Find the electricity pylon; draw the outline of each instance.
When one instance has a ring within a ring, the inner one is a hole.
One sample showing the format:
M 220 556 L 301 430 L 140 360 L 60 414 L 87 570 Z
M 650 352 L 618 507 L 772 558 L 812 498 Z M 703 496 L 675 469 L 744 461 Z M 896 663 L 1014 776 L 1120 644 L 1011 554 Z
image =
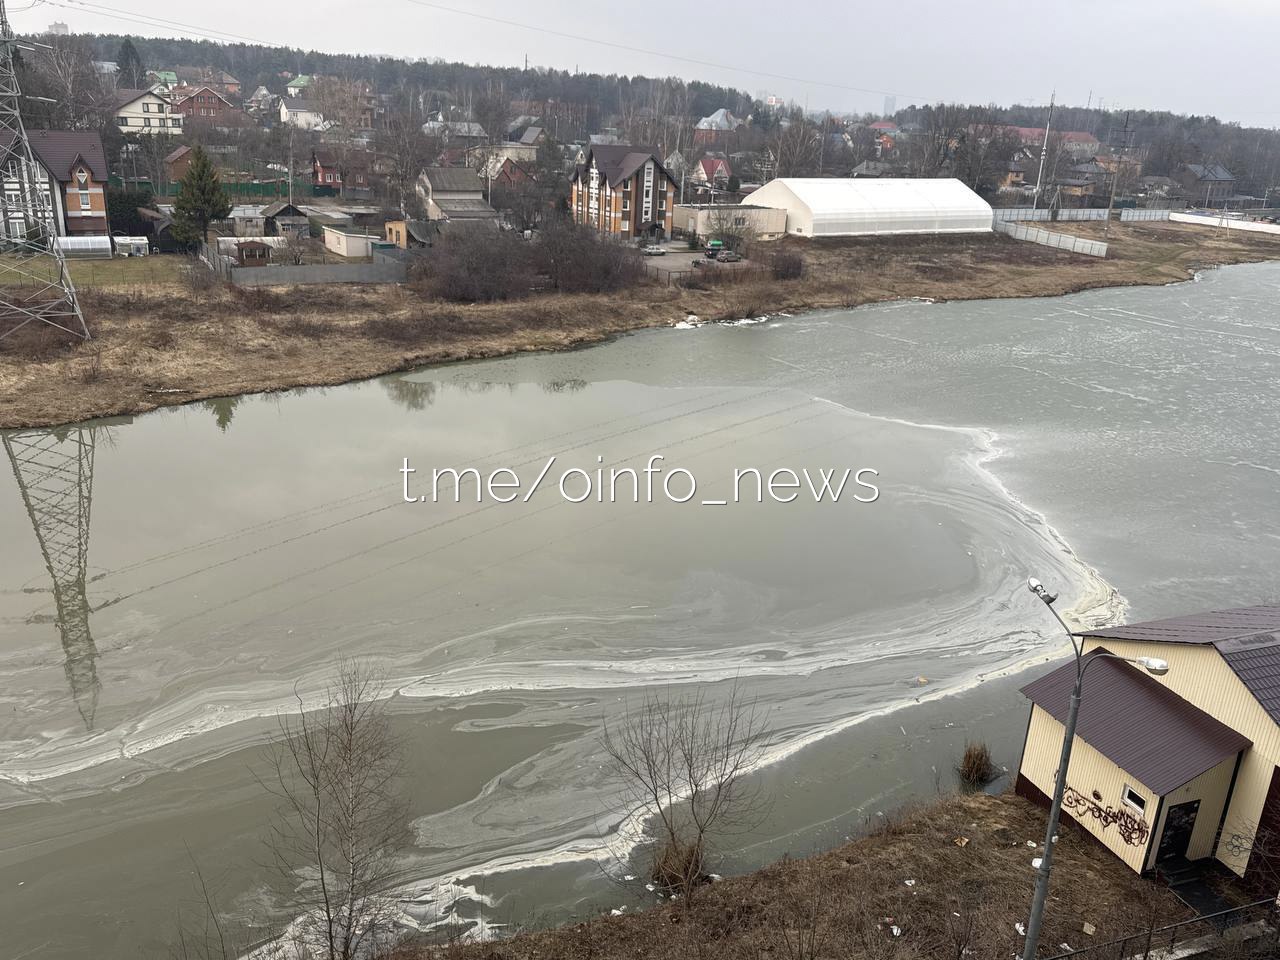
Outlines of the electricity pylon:
M 0 435 L 51 579 L 57 624 L 64 652 L 64 672 L 87 730 L 92 730 L 100 686 L 96 670 L 97 651 L 89 626 L 90 605 L 85 592 L 96 428 L 75 426 L 50 430 L 3 431 Z
M 35 160 L 20 112 L 21 93 L 14 64 L 15 49 L 32 49 L 16 41 L 5 11 L 4 0 L 0 0 L 0 176 L 4 180 L 0 203 L 0 340 L 31 323 L 44 323 L 88 341 L 90 337 L 64 255 L 56 242 L 57 230 L 51 191 L 58 188 L 56 181 L 51 183 Z

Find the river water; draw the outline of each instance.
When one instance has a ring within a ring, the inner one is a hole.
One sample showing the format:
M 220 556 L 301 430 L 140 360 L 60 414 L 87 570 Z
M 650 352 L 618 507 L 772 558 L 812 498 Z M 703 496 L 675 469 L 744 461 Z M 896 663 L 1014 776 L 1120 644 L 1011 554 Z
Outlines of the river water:
M 1231 267 L 1173 287 L 1100 290 L 1060 299 L 900 304 L 644 332 L 593 348 L 435 368 L 348 386 L 239 398 L 6 438 L 13 470 L 0 485 L 0 956 L 128 958 L 160 950 L 192 903 L 195 863 L 229 916 L 281 919 L 284 910 L 259 866 L 270 805 L 253 778 L 279 711 L 317 700 L 343 658 L 358 657 L 381 672 L 405 750 L 414 824 L 402 858 L 406 912 L 424 921 L 445 897 L 460 915 L 494 925 L 642 898 L 605 880 L 623 820 L 598 745 L 601 724 L 655 685 L 721 694 L 735 682 L 766 711 L 772 737 L 763 778 L 776 802 L 765 824 L 725 847 L 725 871 L 836 842 L 894 801 L 949 783 L 949 766 L 968 735 L 988 739 L 1012 766 L 1026 713 L 1015 691 L 1026 670 L 1063 654 L 1063 642 L 1023 588 L 1028 573 L 1062 591 L 1061 610 L 1080 624 L 1274 600 L 1280 515 L 1280 264 Z M 733 476 L 749 469 L 865 472 L 879 498 L 850 480 L 837 503 L 799 482 L 776 499 Z M 443 502 L 405 502 L 404 457 L 414 466 L 410 495 L 429 494 L 432 469 L 473 467 L 522 484 L 513 503 L 443 483 Z M 640 503 L 624 480 L 615 503 L 586 491 L 582 475 L 628 467 L 639 472 Z M 662 464 L 653 502 L 644 495 L 643 466 Z

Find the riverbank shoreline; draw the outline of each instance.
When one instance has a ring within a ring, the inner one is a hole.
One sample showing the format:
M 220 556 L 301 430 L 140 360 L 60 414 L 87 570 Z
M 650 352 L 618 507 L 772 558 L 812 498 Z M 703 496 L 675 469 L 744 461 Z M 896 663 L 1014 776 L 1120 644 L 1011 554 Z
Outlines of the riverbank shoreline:
M 1016 241 L 1002 235 L 870 238 L 785 243 L 805 257 L 805 276 L 793 281 L 753 279 L 685 287 L 650 282 L 620 295 L 543 295 L 497 304 L 458 305 L 430 299 L 408 287 L 219 288 L 198 291 L 182 284 L 95 289 L 83 295 L 93 340 L 71 344 L 53 329 L 29 330 L 0 343 L 0 428 L 39 428 L 104 417 L 141 414 L 157 408 L 234 395 L 334 385 L 420 367 L 534 351 L 575 349 L 641 329 L 671 325 L 691 317 L 714 322 L 792 311 L 843 308 L 903 299 L 951 300 L 1050 297 L 1110 286 L 1162 285 L 1191 279 L 1198 271 L 1222 265 L 1280 259 L 1280 240 L 1262 235 L 1218 234 L 1200 227 L 1165 223 L 1112 224 L 1110 258 L 1100 260 Z
M 1024 943 L 1020 929 L 1030 903 L 1033 874 L 1030 863 L 1042 841 L 1045 811 L 1009 791 L 994 796 L 980 792 L 943 795 L 881 816 L 865 835 L 827 851 L 803 858 L 785 858 L 754 871 L 704 886 L 690 904 L 666 903 L 634 912 L 614 908 L 558 927 L 513 932 L 497 941 L 451 945 L 442 952 L 438 935 L 408 941 L 392 954 L 392 960 L 416 960 L 444 956 L 460 960 L 613 960 L 617 958 L 755 957 L 787 954 L 786 943 L 812 943 L 817 949 L 802 956 L 854 956 L 935 957 L 942 952 L 987 957 L 1016 955 Z M 1064 822 L 1055 849 L 1054 899 L 1045 919 L 1043 942 L 1064 950 L 1102 943 L 1147 928 L 1188 919 L 1193 913 L 1168 889 L 1141 878 L 1078 826 Z

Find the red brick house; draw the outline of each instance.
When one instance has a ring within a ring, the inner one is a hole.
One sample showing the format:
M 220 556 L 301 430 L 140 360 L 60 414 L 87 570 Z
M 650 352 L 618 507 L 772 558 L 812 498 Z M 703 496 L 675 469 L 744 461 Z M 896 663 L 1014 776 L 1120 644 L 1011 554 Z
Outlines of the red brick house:
M 231 125 L 239 126 L 244 115 L 242 111 L 211 85 L 176 88 L 168 95 L 174 110 L 195 122 L 218 126 Z
M 589 226 L 601 232 L 623 238 L 670 236 L 676 193 L 676 181 L 662 163 L 655 148 L 624 145 L 593 145 L 571 181 L 571 208 L 575 222 Z
M 352 151 L 345 157 L 334 151 L 320 149 L 313 152 L 312 158 L 313 178 L 313 187 L 324 193 L 340 194 L 347 189 L 365 189 L 369 187 L 370 158 L 363 152 Z

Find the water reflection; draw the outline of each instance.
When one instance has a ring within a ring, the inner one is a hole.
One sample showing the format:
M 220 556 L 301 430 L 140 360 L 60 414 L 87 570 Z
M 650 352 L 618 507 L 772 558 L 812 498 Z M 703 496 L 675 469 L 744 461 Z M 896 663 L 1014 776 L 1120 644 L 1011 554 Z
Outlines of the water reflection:
M 0 435 L 49 574 L 56 611 L 55 619 L 64 652 L 64 672 L 86 728 L 92 731 L 100 687 L 96 668 L 97 650 L 90 631 L 89 616 L 92 611 L 86 595 L 86 574 L 92 494 L 94 455 L 98 431 L 96 427 L 73 426 L 49 430 L 12 431 Z M 48 622 L 48 616 L 33 615 L 32 622 Z
M 392 400 L 407 410 L 420 412 L 434 403 L 438 384 L 433 381 L 421 381 L 406 379 L 402 377 L 388 377 L 381 381 L 382 386 Z
M 202 402 L 203 406 L 214 414 L 216 424 L 222 432 L 226 432 L 234 417 L 235 410 L 246 397 L 242 395 L 227 397 L 221 397 Z

